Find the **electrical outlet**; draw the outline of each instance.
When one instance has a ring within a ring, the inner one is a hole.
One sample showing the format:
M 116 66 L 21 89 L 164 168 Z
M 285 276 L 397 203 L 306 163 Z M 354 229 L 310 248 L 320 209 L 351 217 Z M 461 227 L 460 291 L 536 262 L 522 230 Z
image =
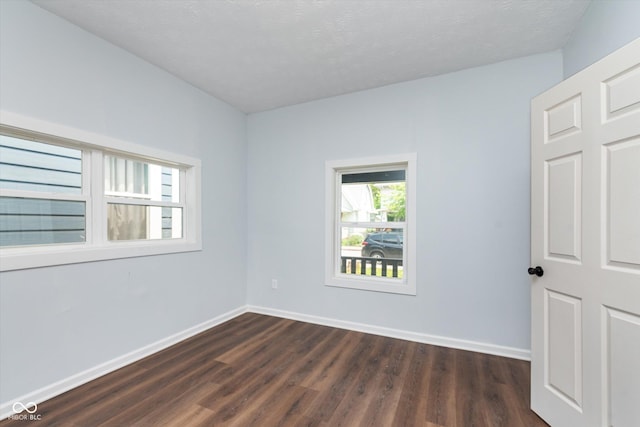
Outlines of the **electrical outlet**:
M 278 287 L 278 283 L 277 279 L 272 279 L 271 284 L 272 289 L 277 289 Z

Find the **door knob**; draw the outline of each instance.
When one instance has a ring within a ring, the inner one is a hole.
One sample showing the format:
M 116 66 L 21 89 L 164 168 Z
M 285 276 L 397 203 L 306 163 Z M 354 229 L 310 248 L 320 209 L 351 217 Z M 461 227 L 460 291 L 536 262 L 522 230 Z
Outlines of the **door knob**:
M 532 267 L 528 268 L 528 274 L 531 275 L 535 275 L 539 277 L 543 276 L 544 272 L 542 268 L 543 267 L 537 266 L 534 268 Z

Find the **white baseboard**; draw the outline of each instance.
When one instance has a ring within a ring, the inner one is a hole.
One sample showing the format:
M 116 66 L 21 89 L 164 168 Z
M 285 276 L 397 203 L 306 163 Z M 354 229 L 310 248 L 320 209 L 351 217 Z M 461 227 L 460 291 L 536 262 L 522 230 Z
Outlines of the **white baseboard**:
M 268 315 L 338 328 L 356 331 L 405 340 L 483 353 L 523 360 L 530 361 L 530 350 L 503 346 L 492 344 L 458 339 L 388 328 L 310 315 L 299 313 L 264 307 L 248 305 L 247 311 L 255 313 Z
M 0 420 L 4 419 L 13 414 L 13 403 L 18 402 L 25 404 L 33 402 L 37 404 L 146 357 L 177 343 L 247 312 L 267 315 L 344 329 L 435 345 L 489 354 L 524 360 L 530 360 L 530 350 L 509 347 L 413 332 L 334 319 L 264 307 L 248 305 L 235 309 L 202 323 L 89 369 L 24 395 L 0 404 Z
M 171 346 L 177 343 L 247 312 L 247 306 L 242 306 L 209 320 L 148 345 L 89 369 L 11 400 L 0 404 L 0 421 L 13 414 L 13 406 L 16 401 L 25 404 L 33 402 L 38 404 L 65 392 L 141 359 Z

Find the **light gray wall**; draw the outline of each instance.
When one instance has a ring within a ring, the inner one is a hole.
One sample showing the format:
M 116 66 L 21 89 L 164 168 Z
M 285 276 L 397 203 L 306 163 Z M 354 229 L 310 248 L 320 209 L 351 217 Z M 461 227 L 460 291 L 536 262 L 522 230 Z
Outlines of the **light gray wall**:
M 248 304 L 349 321 L 524 349 L 529 349 L 530 280 L 526 272 L 529 262 L 529 115 L 531 98 L 559 82 L 562 76 L 561 53 L 557 51 L 439 76 L 250 115 L 248 119 L 249 160 L 248 165 L 249 242 L 248 253 Z M 417 296 L 405 296 L 324 286 L 325 198 L 324 177 L 326 160 L 376 156 L 407 152 L 418 152 Z M 271 278 L 279 279 L 279 289 L 271 290 Z
M 246 300 L 246 116 L 234 109 L 141 60 L 85 32 L 26 1 L 1 1 L 0 6 L 0 108 L 16 113 L 202 159 L 203 251 L 199 252 L 80 264 L 2 273 L 0 283 L 0 402 L 4 402 L 115 358 L 242 306 Z
M 564 78 L 568 77 L 581 70 L 640 36 L 640 0 L 593 0 L 591 4 L 563 50 Z
M 24 1 L 2 0 L 0 4 L 0 107 L 14 112 L 203 159 L 203 252 L 90 263 L 3 273 L 0 277 L 0 403 L 120 356 L 246 303 L 392 328 L 529 349 L 529 279 L 524 273 L 529 262 L 529 99 L 562 79 L 574 73 L 640 35 L 638 1 L 594 1 L 562 53 L 554 52 L 253 115 L 247 121 L 243 114 L 121 50 Z M 419 154 L 418 293 L 416 297 L 323 287 L 324 209 L 324 161 L 409 151 Z M 279 290 L 270 290 L 271 278 L 279 279 Z

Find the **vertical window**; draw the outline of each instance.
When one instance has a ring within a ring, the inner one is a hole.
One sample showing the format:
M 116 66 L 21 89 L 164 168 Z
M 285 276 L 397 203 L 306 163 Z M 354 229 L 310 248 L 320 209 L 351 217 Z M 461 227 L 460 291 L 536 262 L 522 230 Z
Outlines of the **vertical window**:
M 415 234 L 415 155 L 394 156 L 393 161 L 386 159 L 368 159 L 327 163 L 327 191 L 328 195 L 327 226 L 327 281 L 328 285 L 398 293 L 415 294 L 415 267 L 414 262 Z
M 350 274 L 392 278 L 398 280 L 403 277 L 404 242 L 406 194 L 405 169 L 359 172 L 338 172 L 340 179 L 340 218 L 339 222 L 340 234 L 340 271 L 344 274 Z
M 84 242 L 86 238 L 86 222 L 87 200 L 83 183 L 83 155 L 82 150 L 13 137 L 0 134 L 0 189 L 3 194 L 0 198 L 0 246 L 42 245 Z

